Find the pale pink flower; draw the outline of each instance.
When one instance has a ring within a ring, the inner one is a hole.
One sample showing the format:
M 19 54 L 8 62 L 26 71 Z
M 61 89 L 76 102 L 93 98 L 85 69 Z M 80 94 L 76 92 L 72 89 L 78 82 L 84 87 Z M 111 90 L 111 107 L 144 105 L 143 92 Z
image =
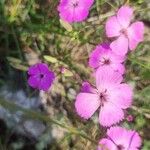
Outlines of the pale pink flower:
M 94 51 L 93 50 L 91 54 L 90 55 L 89 62 L 89 66 L 97 70 L 98 69 L 102 69 L 106 68 L 110 69 L 114 71 L 116 71 L 122 74 L 124 73 L 125 69 L 124 65 L 122 64 L 124 60 L 124 57 L 117 55 L 110 49 L 109 44 L 105 43 L 102 44 L 98 45 Z
M 120 55 L 125 55 L 127 52 L 129 47 L 130 50 L 134 50 L 141 41 L 143 41 L 144 27 L 144 26 L 143 22 L 138 21 L 131 24 L 130 24 L 133 14 L 133 9 L 128 6 L 122 6 L 118 11 L 116 16 L 113 16 L 108 19 L 106 23 L 106 35 L 109 37 L 116 37 L 116 40 L 113 41 L 110 46 L 112 50 L 116 53 Z
M 117 123 L 122 120 L 124 119 L 124 114 L 123 109 L 127 108 L 131 105 L 132 101 L 132 91 L 129 85 L 124 83 L 121 83 L 123 78 L 122 78 L 121 74 L 105 68 L 106 69 L 103 69 L 97 70 L 95 75 L 96 77 L 96 88 L 90 86 L 87 82 L 82 85 L 85 87 L 83 87 L 81 92 L 77 95 L 75 103 L 76 112 L 82 117 L 85 119 L 89 119 L 95 112 L 99 107 L 99 121 L 102 126 L 110 126 Z
M 136 131 L 132 130 L 128 130 L 124 128 L 117 126 L 115 127 L 111 127 L 111 128 L 107 130 L 107 137 L 100 140 L 99 144 L 104 146 L 101 146 L 103 147 L 98 146 L 98 150 L 139 150 L 139 148 L 141 145 L 141 139 L 139 135 Z
M 94 1 L 95 0 L 60 0 L 60 3 L 58 7 L 59 14 L 61 19 L 66 21 L 70 23 L 76 22 L 80 22 L 86 19 L 89 13 L 89 10 L 92 5 Z

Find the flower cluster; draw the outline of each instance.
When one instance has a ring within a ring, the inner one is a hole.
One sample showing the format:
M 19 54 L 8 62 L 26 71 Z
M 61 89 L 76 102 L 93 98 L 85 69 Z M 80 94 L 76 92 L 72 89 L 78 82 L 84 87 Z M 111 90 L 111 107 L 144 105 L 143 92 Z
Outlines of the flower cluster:
M 110 127 L 107 131 L 107 138 L 101 139 L 99 143 L 103 146 L 98 146 L 98 150 L 103 150 L 107 149 L 112 150 L 134 150 L 139 148 L 141 144 L 141 139 L 136 131 L 131 131 L 121 127 L 117 126 L 112 127 L 111 126 L 115 125 L 124 119 L 124 110 L 128 108 L 132 105 L 132 101 L 133 93 L 132 88 L 126 83 L 124 83 L 123 78 L 125 71 L 124 61 L 125 61 L 128 50 L 134 50 L 141 41 L 143 41 L 144 27 L 143 23 L 139 21 L 131 24 L 131 20 L 133 15 L 133 9 L 128 6 L 122 6 L 117 12 L 117 14 L 109 18 L 106 22 L 105 28 L 107 37 L 110 38 L 111 43 L 103 43 L 98 45 L 91 53 L 89 57 L 89 66 L 94 69 L 95 86 L 90 84 L 91 83 L 85 82 L 83 84 L 80 92 L 76 98 L 75 105 L 76 111 L 82 118 L 87 119 L 91 118 L 94 113 L 99 109 L 99 123 L 104 127 Z
M 104 127 L 111 127 L 107 130 L 107 134 L 106 138 L 101 139 L 99 143 L 98 150 L 103 150 L 107 149 L 112 150 L 138 150 L 141 145 L 141 139 L 139 135 L 136 131 L 123 128 L 116 125 L 125 118 L 124 110 L 130 107 L 132 104 L 133 91 L 129 84 L 125 83 L 123 79 L 123 76 L 125 72 L 125 68 L 124 63 L 128 50 L 133 51 L 142 40 L 143 42 L 144 27 L 143 23 L 139 21 L 135 22 L 131 24 L 132 19 L 133 15 L 133 9 L 128 6 L 122 6 L 117 12 L 115 16 L 110 17 L 106 22 L 105 31 L 106 29 L 106 36 L 110 39 L 111 43 L 102 43 L 97 46 L 91 53 L 89 57 L 89 66 L 94 69 L 94 73 L 95 85 L 92 85 L 88 82 L 84 82 L 80 92 L 77 96 L 75 102 L 75 108 L 78 115 L 85 119 L 91 118 L 94 113 L 99 109 L 99 123 Z M 58 7 L 60 18 L 70 23 L 74 22 L 78 22 L 82 21 L 87 18 L 90 8 L 95 0 L 60 0 L 60 3 Z M 28 82 L 31 87 L 41 90 L 47 91 L 55 78 L 54 72 L 50 71 L 47 65 L 43 63 L 40 63 L 30 67 L 28 71 L 29 76 Z

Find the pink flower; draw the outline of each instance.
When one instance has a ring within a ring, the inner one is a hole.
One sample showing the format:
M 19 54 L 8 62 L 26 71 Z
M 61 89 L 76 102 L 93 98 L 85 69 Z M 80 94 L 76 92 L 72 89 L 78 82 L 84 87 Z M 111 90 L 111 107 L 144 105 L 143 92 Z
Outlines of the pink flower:
M 124 60 L 124 57 L 117 55 L 110 49 L 109 44 L 105 43 L 102 44 L 97 46 L 95 50 L 90 54 L 89 65 L 91 67 L 95 69 L 102 69 L 106 68 L 110 69 L 114 71 L 116 71 L 122 74 L 124 73 L 125 69 L 124 65 L 122 64 Z
M 80 22 L 86 19 L 89 13 L 89 10 L 92 5 L 94 1 L 95 0 L 60 0 L 60 3 L 58 7 L 59 14 L 61 19 L 66 21 L 70 23 L 76 22 Z
M 96 88 L 90 86 L 86 81 L 86 85 L 84 82 L 84 87 L 81 92 L 77 95 L 75 103 L 76 112 L 82 117 L 85 119 L 89 119 L 95 112 L 98 108 L 100 108 L 99 119 L 100 124 L 103 126 L 110 126 L 124 119 L 124 114 L 123 109 L 127 108 L 131 105 L 132 101 L 132 91 L 128 84 L 122 83 L 121 82 L 123 78 L 122 77 L 120 73 L 104 68 L 106 69 L 103 69 L 97 70 L 96 75 Z M 85 86 L 86 87 L 88 88 L 86 90 Z
M 107 130 L 107 138 L 105 138 L 101 139 L 99 143 L 103 145 L 101 148 L 99 145 L 98 150 L 138 150 L 141 145 L 141 139 L 139 135 L 136 131 L 132 130 L 128 130 L 124 128 L 117 126 L 115 127 L 111 127 L 111 128 Z
M 127 6 L 122 6 L 118 11 L 116 16 L 113 16 L 108 19 L 106 23 L 106 35 L 109 37 L 116 37 L 116 40 L 112 42 L 110 46 L 112 50 L 116 53 L 120 55 L 124 55 L 127 53 L 128 49 L 133 50 L 136 48 L 139 43 L 139 42 L 143 41 L 144 27 L 144 26 L 143 22 L 138 21 L 133 23 L 130 25 L 131 20 L 132 18 L 133 12 L 132 8 L 131 8 Z

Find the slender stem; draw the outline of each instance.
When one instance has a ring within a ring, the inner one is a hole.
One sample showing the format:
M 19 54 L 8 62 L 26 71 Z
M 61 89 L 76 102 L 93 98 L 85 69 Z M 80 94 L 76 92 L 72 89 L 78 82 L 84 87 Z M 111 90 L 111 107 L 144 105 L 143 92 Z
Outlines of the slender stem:
M 78 135 L 90 141 L 96 145 L 97 145 L 97 140 L 96 142 L 93 138 L 89 137 L 86 133 L 85 134 L 83 130 L 80 130 L 74 127 L 71 127 L 64 124 L 57 120 L 49 118 L 48 116 L 45 116 L 45 114 L 39 112 L 35 112 L 31 110 L 23 108 L 24 107 L 18 106 L 18 105 L 11 102 L 7 101 L 4 99 L 0 97 L 0 105 L 5 108 L 9 110 L 10 112 L 14 112 L 19 111 L 23 112 L 25 118 L 33 119 L 35 120 L 39 120 L 46 123 L 51 124 L 52 124 L 52 123 L 57 125 L 65 129 L 71 133 L 74 134 Z
M 24 59 L 22 54 L 21 51 L 21 50 L 18 39 L 17 38 L 16 33 L 13 26 L 11 26 L 12 35 L 13 35 L 16 45 L 18 52 L 19 56 L 23 62 L 23 58 Z
M 108 1 L 106 1 L 107 4 L 111 6 L 114 10 L 117 10 L 117 8 Z
M 22 62 L 24 62 L 24 58 L 22 53 L 18 39 L 15 31 L 13 25 L 11 27 L 12 34 L 14 38 L 15 42 L 18 52 L 18 54 Z M 25 81 L 26 85 L 25 83 L 27 91 L 29 94 L 29 89 L 27 83 L 27 76 L 25 72 L 23 72 L 23 77 L 26 82 Z

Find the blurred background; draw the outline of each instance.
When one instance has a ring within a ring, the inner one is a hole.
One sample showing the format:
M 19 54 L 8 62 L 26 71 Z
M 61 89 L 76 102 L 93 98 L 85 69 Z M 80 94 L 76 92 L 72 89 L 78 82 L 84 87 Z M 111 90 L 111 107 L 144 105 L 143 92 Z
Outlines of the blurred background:
M 70 25 L 59 20 L 59 16 L 57 10 L 58 0 L 0 0 L 0 150 L 96 150 L 98 140 L 105 135 L 106 129 L 99 126 L 98 121 L 98 113 L 93 116 L 88 122 L 77 116 L 74 109 L 74 104 L 75 98 L 80 89 L 82 82 L 87 80 L 94 84 L 94 80 L 91 76 L 92 71 L 88 66 L 88 58 L 89 54 L 96 45 L 106 40 L 104 27 L 106 19 L 110 16 L 114 14 L 117 9 L 122 5 L 127 3 L 135 9 L 135 16 L 134 20 L 140 20 L 144 22 L 145 26 L 145 40 L 139 45 L 135 51 L 129 54 L 125 64 L 127 70 L 124 80 L 132 86 L 134 90 L 134 102 L 132 107 L 126 113 L 126 119 L 120 124 L 129 129 L 136 129 L 140 134 L 143 141 L 142 150 L 150 150 L 150 0 L 144 0 L 96 0 L 90 11 L 90 14 L 87 20 L 81 23 L 77 23 Z M 27 73 L 28 67 L 40 61 L 47 63 L 57 76 L 56 80 L 49 91 L 45 92 L 31 89 L 27 83 L 28 78 Z

